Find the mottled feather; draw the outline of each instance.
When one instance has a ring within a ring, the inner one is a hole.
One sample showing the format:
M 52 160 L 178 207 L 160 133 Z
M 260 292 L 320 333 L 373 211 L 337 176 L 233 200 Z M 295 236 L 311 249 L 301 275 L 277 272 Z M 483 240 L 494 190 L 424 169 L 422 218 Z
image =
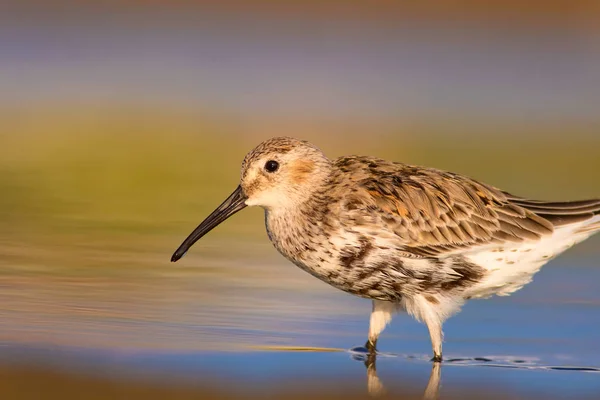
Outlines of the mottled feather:
M 418 256 L 439 256 L 452 253 L 480 245 L 510 241 L 536 240 L 543 236 L 552 234 L 554 228 L 551 222 L 518 203 L 511 201 L 507 194 L 493 187 L 460 175 L 431 168 L 425 168 L 367 157 L 353 156 L 336 159 L 334 165 L 339 171 L 334 178 L 336 185 L 348 181 L 347 186 L 354 189 L 344 199 L 343 212 L 355 218 L 361 215 L 369 217 L 378 227 L 395 233 L 401 240 L 405 250 Z

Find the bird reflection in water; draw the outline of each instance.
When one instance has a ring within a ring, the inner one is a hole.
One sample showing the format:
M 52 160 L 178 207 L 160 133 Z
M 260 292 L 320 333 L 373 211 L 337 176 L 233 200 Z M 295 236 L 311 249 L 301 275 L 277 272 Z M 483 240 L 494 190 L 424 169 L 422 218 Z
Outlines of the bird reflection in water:
M 360 353 L 353 354 L 353 359 L 364 362 L 364 364 L 367 370 L 367 386 L 368 392 L 371 397 L 381 397 L 386 396 L 387 392 L 377 373 L 376 364 L 377 357 L 376 353 L 365 352 L 364 354 Z M 423 395 L 423 400 L 438 400 L 441 380 L 441 362 L 432 362 L 432 367 L 429 379 Z

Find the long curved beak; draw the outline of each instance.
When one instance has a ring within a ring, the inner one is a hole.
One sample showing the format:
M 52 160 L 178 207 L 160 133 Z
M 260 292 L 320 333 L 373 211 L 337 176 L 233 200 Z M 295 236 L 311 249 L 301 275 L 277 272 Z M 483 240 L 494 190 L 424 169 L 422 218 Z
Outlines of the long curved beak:
M 245 202 L 247 198 L 242 189 L 239 185 L 232 194 L 219 206 L 188 236 L 174 253 L 171 258 L 172 263 L 178 261 L 189 249 L 193 244 L 218 225 L 234 214 L 246 207 L 246 203 Z

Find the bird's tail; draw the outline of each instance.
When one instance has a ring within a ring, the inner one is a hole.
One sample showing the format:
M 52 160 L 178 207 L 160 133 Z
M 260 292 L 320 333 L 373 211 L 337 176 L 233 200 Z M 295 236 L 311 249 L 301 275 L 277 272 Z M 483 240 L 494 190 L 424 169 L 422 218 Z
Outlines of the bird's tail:
M 600 199 L 585 200 L 564 202 L 554 202 L 531 200 L 513 197 L 509 200 L 515 204 L 528 210 L 551 222 L 555 228 L 565 227 L 570 226 L 574 228 L 573 234 L 582 234 L 586 233 L 590 235 L 600 229 Z
M 576 233 L 587 233 L 592 234 L 598 231 L 600 231 L 600 215 L 596 215 L 596 217 L 590 222 L 592 223 L 587 224 L 576 230 Z

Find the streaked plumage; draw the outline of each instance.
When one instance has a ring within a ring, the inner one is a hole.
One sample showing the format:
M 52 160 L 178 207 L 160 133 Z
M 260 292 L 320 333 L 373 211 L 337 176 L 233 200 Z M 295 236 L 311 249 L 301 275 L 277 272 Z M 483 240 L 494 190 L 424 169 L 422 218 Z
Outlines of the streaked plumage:
M 378 336 L 396 311 L 403 309 L 429 326 L 435 360 L 441 360 L 442 322 L 459 310 L 464 301 L 471 298 L 510 294 L 530 281 L 532 276 L 547 261 L 600 229 L 600 200 L 565 202 L 547 202 L 524 199 L 458 174 L 363 156 L 342 157 L 332 161 L 314 146 L 306 142 L 284 137 L 267 140 L 250 152 L 243 161 L 240 187 L 192 233 L 174 254 L 172 260 L 178 260 L 192 244 L 220 222 L 247 205 L 256 205 L 265 208 L 267 233 L 277 250 L 296 265 L 318 278 L 343 291 L 374 300 L 367 348 L 374 352 Z

